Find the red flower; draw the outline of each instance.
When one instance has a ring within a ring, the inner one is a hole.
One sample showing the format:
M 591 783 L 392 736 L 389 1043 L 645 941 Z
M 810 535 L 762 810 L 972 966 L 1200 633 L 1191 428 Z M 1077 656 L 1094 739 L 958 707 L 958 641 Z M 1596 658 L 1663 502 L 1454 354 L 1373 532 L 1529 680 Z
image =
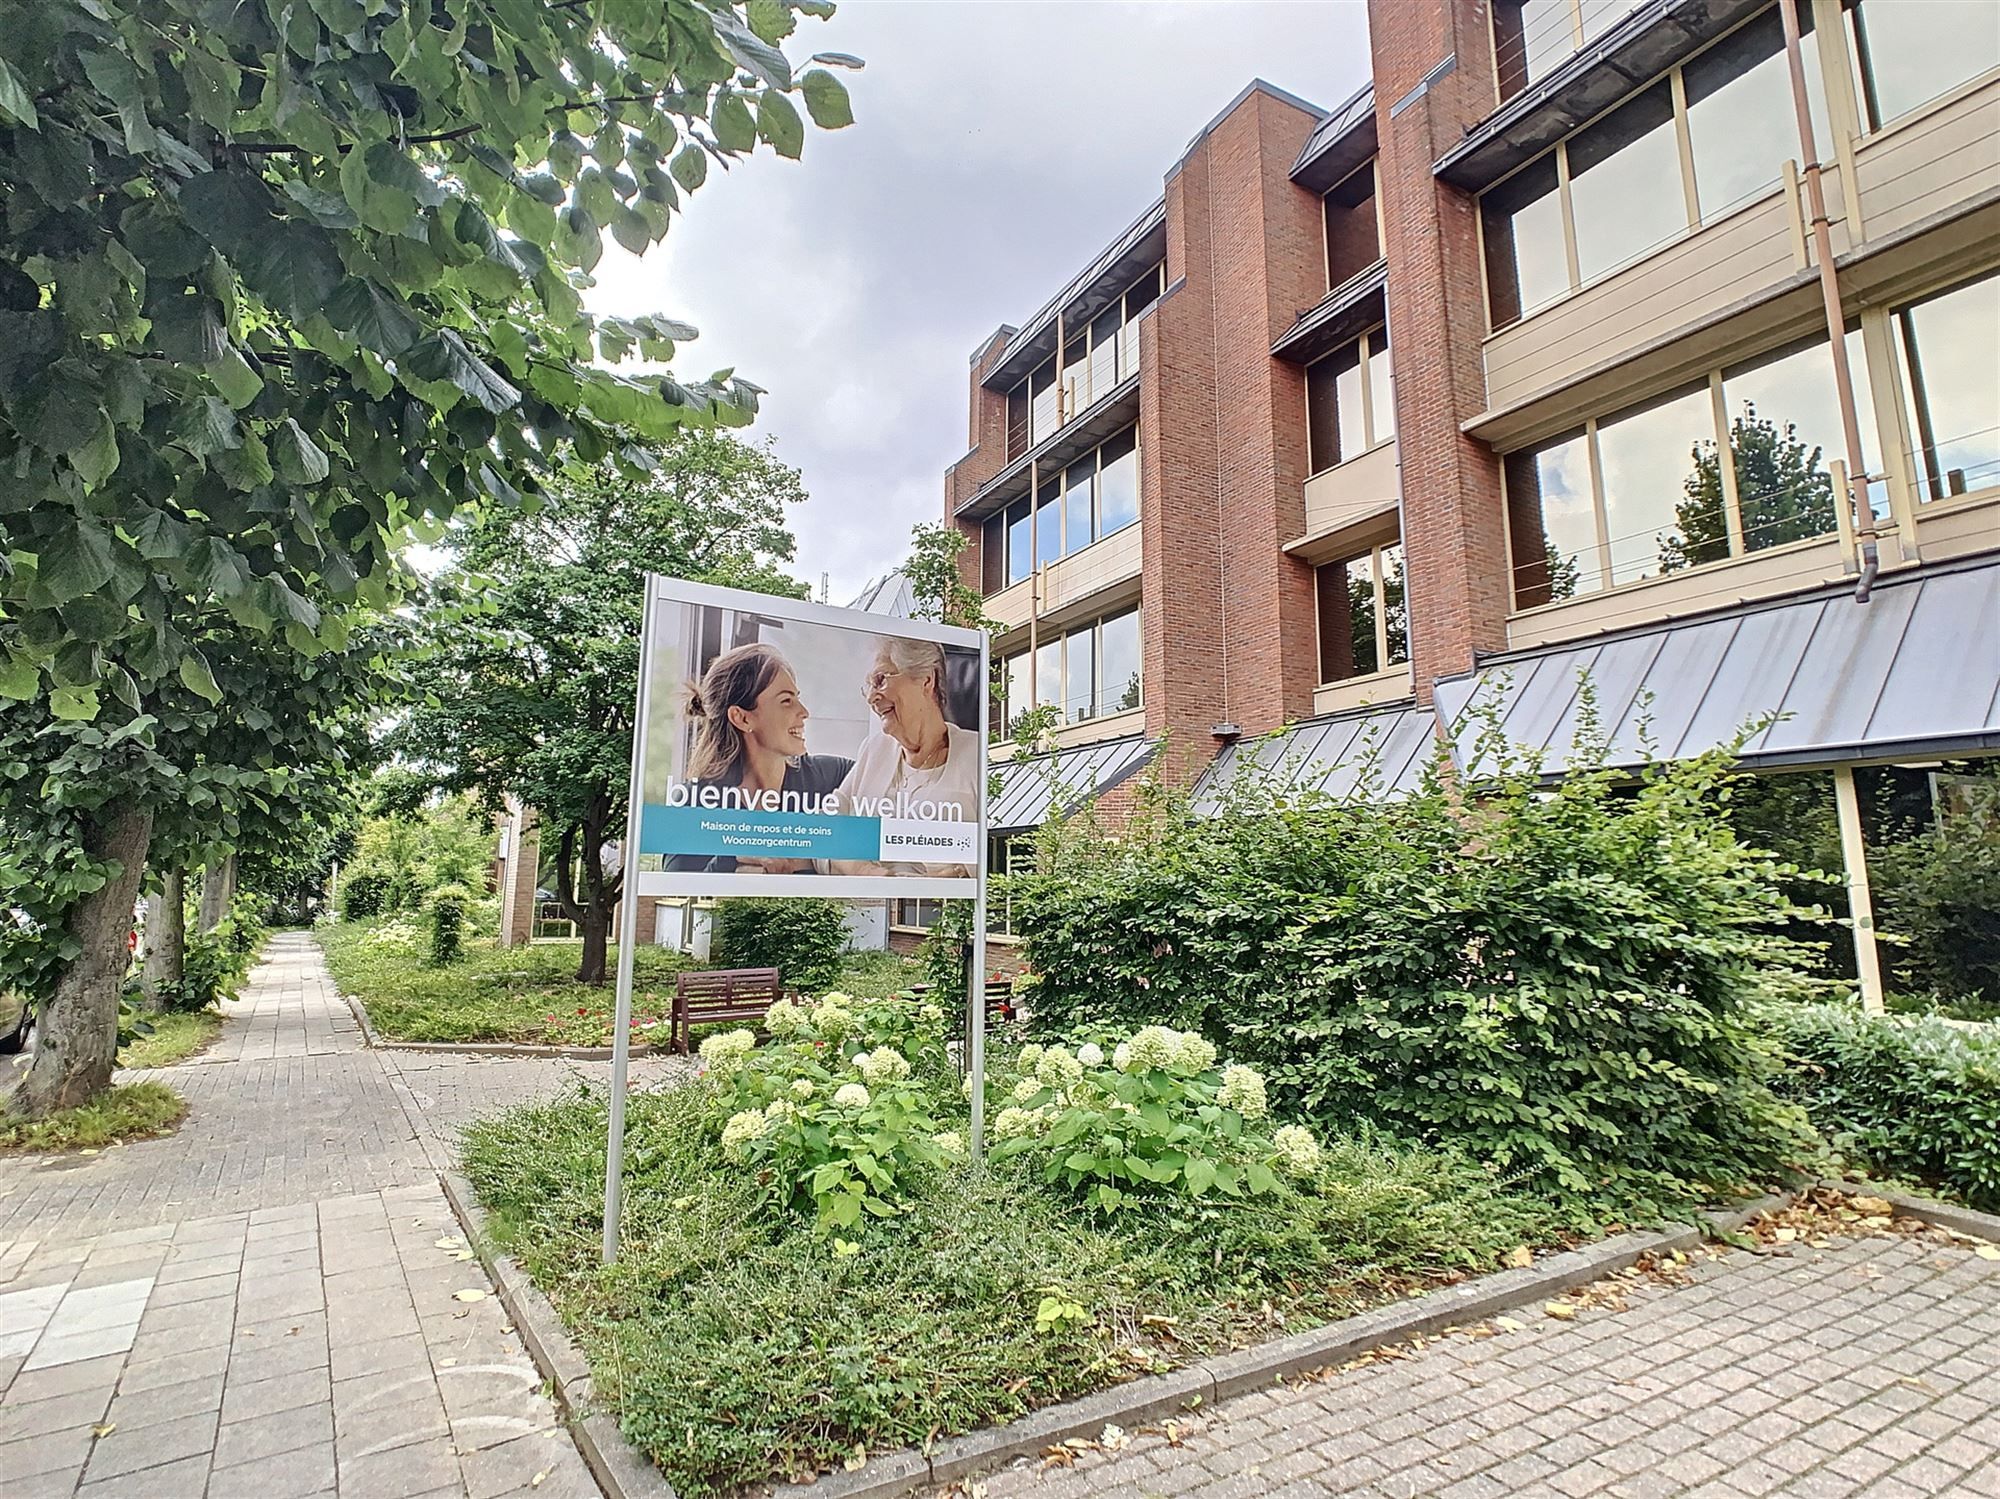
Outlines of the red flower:
M 588 1012 L 586 1008 L 580 1006 L 576 1011 L 577 1016 L 586 1016 Z

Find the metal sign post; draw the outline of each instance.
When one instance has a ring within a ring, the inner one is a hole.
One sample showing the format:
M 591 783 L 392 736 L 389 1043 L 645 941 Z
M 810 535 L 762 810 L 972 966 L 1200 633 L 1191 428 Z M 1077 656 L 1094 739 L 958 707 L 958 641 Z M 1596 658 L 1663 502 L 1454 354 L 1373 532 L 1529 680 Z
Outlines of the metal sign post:
M 652 638 L 656 597 L 649 577 L 642 614 L 641 666 L 636 698 L 627 826 L 621 853 L 620 925 L 608 1126 L 602 1256 L 607 1267 L 617 1259 L 622 1205 L 622 1166 L 639 891 L 638 867 L 642 815 L 641 774 L 645 761 L 651 674 L 644 669 L 644 643 Z M 601 857 L 594 849 L 589 856 Z
M 985 1101 L 984 1094 L 986 1005 L 985 982 L 989 840 L 986 831 L 987 778 L 989 774 L 989 721 L 991 705 L 988 650 L 983 644 L 980 653 L 979 763 L 980 828 L 976 868 L 976 889 L 969 955 L 967 1071 L 971 1081 L 969 1132 L 969 1158 L 975 1169 L 983 1162 L 984 1150 Z

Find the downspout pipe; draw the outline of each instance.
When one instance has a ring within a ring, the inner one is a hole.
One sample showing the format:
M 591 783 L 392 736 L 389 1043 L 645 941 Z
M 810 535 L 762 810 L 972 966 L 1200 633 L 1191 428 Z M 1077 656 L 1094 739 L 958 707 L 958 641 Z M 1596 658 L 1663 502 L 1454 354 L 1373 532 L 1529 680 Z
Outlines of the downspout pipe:
M 1849 505 L 1855 517 L 1855 537 L 1860 556 L 1860 571 L 1854 595 L 1857 602 L 1867 603 L 1880 568 L 1878 539 L 1872 506 L 1867 497 L 1867 476 L 1850 366 L 1847 355 L 1845 320 L 1839 288 L 1806 82 L 1797 0 L 1778 0 L 1804 169 L 1804 178 L 1847 457 L 1850 492 L 1836 497 L 1837 502 Z M 1857 189 L 1850 181 L 1843 186 L 1850 195 Z

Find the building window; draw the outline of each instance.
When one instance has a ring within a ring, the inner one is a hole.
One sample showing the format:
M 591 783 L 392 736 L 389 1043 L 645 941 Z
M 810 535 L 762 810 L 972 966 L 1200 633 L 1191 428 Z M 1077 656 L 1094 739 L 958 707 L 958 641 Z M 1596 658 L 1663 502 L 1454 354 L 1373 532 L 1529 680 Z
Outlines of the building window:
M 902 927 L 929 929 L 936 925 L 941 916 L 942 902 L 937 899 L 921 899 L 899 898 L 892 901 L 892 924 Z
M 1386 328 L 1378 328 L 1310 365 L 1306 372 L 1306 388 L 1309 470 L 1313 475 L 1353 458 L 1395 435 L 1393 387 Z
M 1508 99 L 1549 75 L 1567 58 L 1634 8 L 1632 0 L 1496 0 L 1492 13 L 1493 41 L 1501 98 Z
M 1105 617 L 1086 626 L 1039 642 L 1033 653 L 1025 651 L 1006 657 L 1001 668 L 1004 696 L 1000 722 L 1007 733 L 1030 703 L 1057 706 L 1063 722 L 1076 723 L 1142 706 L 1142 666 L 1139 612 L 1136 608 Z
M 1006 527 L 1006 580 L 1009 585 L 1021 582 L 1029 576 L 1034 564 L 1033 535 L 1033 504 L 1031 499 L 1023 499 L 1010 506 L 1005 513 Z
M 989 594 L 1025 580 L 1035 568 L 1051 564 L 1134 523 L 1139 515 L 1139 459 L 1135 428 L 1128 428 L 1063 469 L 1040 474 L 1035 492 L 987 522 L 982 540 L 987 550 L 982 560 L 982 588 Z
M 1137 318 L 1159 299 L 1164 267 L 1158 264 L 1142 275 L 1084 327 L 1071 335 L 1058 358 L 1050 358 L 1009 392 L 1007 454 L 1009 462 L 1038 444 L 1138 371 Z
M 1798 147 L 1782 34 L 1775 12 L 1767 12 L 1718 40 L 1646 89 L 1483 194 L 1480 201 L 1491 327 L 1499 329 L 1771 190 Z M 1834 151 L 1817 46 L 1802 50 L 1821 159 Z
M 1099 449 L 1099 536 L 1109 536 L 1136 522 L 1139 512 L 1139 461 L 1135 427 L 1105 442 Z
M 1904 308 L 1892 314 L 1893 343 L 1912 441 L 1919 499 L 1930 502 L 2000 484 L 2000 364 L 1994 352 L 1994 331 L 2000 327 L 2000 273 L 1992 275 Z
M 1383 252 L 1377 208 L 1376 163 L 1372 160 L 1329 190 L 1322 201 L 1329 291 L 1383 259 Z
M 1584 425 L 1584 429 L 1503 458 L 1515 608 L 1524 609 L 1707 563 L 1835 533 L 1838 528 L 1831 465 L 1844 450 L 1827 342 L 1821 337 L 1709 375 L 1704 383 Z M 1859 328 L 1846 341 L 1863 439 L 1863 462 L 1871 473 L 1880 468 Z
M 1396 542 L 1353 557 L 1325 564 L 1315 570 L 1320 678 L 1325 684 L 1387 670 L 1408 660 L 1408 640 L 1402 550 Z
M 1034 837 L 1033 833 L 993 834 L 988 842 L 988 874 L 1000 877 L 1031 872 L 1033 867 Z M 988 908 L 989 932 L 1002 935 L 1015 935 L 1012 892 L 1003 885 L 995 888 Z
M 1007 460 L 1011 461 L 1026 452 L 1031 445 L 1031 407 L 1028 382 L 1024 380 L 1007 394 L 1007 425 L 1006 446 Z
M 1990 0 L 1849 0 L 1856 66 L 1867 126 L 1876 130 L 2000 63 L 2000 21 Z
M 981 579 L 980 584 L 982 594 L 990 596 L 1007 585 L 1006 567 L 1007 517 L 1003 511 L 989 518 L 983 523 L 980 546 Z
M 1060 388 L 1056 380 L 1055 360 L 1051 359 L 1030 374 L 1026 382 L 1030 409 L 1030 446 L 1038 444 L 1053 433 L 1059 424 Z

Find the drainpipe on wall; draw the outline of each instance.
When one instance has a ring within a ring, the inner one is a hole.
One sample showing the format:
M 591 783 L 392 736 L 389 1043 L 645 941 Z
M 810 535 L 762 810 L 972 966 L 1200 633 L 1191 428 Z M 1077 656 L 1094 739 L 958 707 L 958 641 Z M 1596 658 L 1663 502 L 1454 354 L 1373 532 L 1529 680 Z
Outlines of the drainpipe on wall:
M 1860 572 L 1854 596 L 1857 602 L 1867 603 L 1879 568 L 1879 547 L 1872 506 L 1868 499 L 1866 469 L 1845 338 L 1845 323 L 1832 248 L 1820 166 L 1817 156 L 1805 77 L 1797 0 L 1779 0 L 1792 92 L 1803 160 L 1805 185 L 1827 322 L 1850 481 L 1845 492 L 1836 497 L 1855 515 L 1855 536 L 1860 555 Z M 1858 188 L 1854 182 L 1846 182 L 1843 189 L 1851 196 Z

